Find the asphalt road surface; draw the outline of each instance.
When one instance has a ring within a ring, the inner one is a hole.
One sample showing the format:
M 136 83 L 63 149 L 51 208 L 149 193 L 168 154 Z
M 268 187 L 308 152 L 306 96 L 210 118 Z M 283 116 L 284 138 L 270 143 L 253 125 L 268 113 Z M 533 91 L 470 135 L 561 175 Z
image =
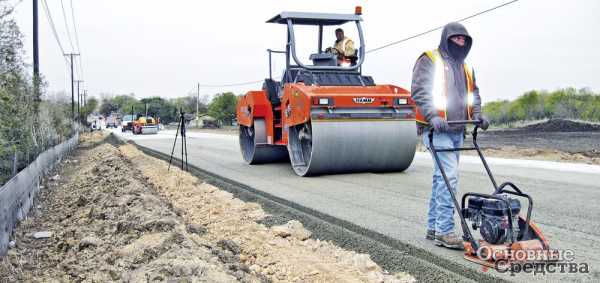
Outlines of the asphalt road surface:
M 432 242 L 424 239 L 426 215 L 431 189 L 432 160 L 428 153 L 418 153 L 410 168 L 404 172 L 379 174 L 369 173 L 300 177 L 296 176 L 288 163 L 249 166 L 242 162 L 237 136 L 207 133 L 189 133 L 187 141 L 189 163 L 213 173 L 245 184 L 254 188 L 392 237 L 473 269 L 481 270 L 481 266 L 464 260 L 461 252 L 436 247 Z M 600 166 L 550 162 L 488 158 L 490 166 L 499 183 L 510 180 L 534 198 L 534 208 L 532 218 L 550 241 L 551 248 L 570 249 L 575 253 L 574 263 L 588 263 L 589 273 L 562 273 L 546 274 L 520 273 L 512 276 L 507 273 L 498 275 L 505 279 L 519 281 L 600 281 Z M 477 157 L 461 156 L 460 192 L 472 192 L 491 193 L 492 187 Z M 169 154 L 173 145 L 174 131 L 163 131 L 156 135 L 133 136 L 130 132 L 123 133 L 116 129 L 115 134 L 143 146 Z M 174 153 L 180 154 L 179 141 Z M 457 226 L 455 231 L 461 235 Z M 474 235 L 479 236 L 478 230 Z

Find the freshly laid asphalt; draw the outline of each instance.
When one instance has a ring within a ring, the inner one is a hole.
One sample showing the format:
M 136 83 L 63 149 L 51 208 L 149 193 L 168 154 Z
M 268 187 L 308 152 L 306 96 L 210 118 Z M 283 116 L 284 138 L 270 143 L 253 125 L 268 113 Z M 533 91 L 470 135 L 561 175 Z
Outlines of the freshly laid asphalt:
M 484 272 L 481 266 L 464 260 L 461 252 L 436 247 L 432 242 L 424 239 L 426 214 L 431 190 L 432 160 L 428 153 L 418 153 L 409 169 L 400 173 L 368 173 L 297 177 L 288 163 L 284 163 L 248 166 L 241 158 L 237 135 L 189 132 L 187 137 L 188 163 L 216 175 L 242 183 L 252 188 L 351 223 L 394 239 L 411 246 L 422 249 L 443 260 L 451 261 L 462 268 Z M 498 182 L 511 181 L 533 197 L 534 205 L 532 218 L 549 240 L 552 248 L 573 250 L 575 257 L 573 263 L 589 265 L 589 273 L 568 273 L 568 266 L 562 274 L 559 267 L 554 273 L 538 274 L 521 272 L 517 274 L 501 273 L 491 270 L 485 271 L 502 279 L 525 282 L 534 281 L 580 281 L 600 282 L 600 166 L 549 162 L 488 158 L 490 166 Z M 492 187 L 479 160 L 471 156 L 461 156 L 459 192 L 491 193 Z M 136 136 L 116 130 L 115 134 L 123 139 L 132 140 L 137 144 L 170 155 L 173 145 L 174 131 L 162 131 L 155 135 Z M 181 155 L 180 140 L 175 148 L 175 156 Z M 456 226 L 456 232 L 460 235 L 460 228 Z M 477 230 L 474 235 L 479 236 Z

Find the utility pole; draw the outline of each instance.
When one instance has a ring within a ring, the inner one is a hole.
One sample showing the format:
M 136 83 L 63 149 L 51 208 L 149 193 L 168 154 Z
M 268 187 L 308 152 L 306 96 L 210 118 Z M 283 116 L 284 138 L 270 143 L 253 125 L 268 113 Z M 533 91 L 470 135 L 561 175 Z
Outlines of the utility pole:
M 37 103 L 39 103 L 40 98 L 39 87 L 39 32 L 38 25 L 39 27 L 38 20 L 38 0 L 33 0 L 33 78 L 34 96 Z
M 77 105 L 78 121 L 81 122 L 81 114 L 80 109 L 81 101 L 80 96 L 81 98 L 80 91 L 80 83 L 82 83 L 85 81 L 81 80 L 77 80 L 75 81 L 77 84 Z
M 199 128 L 199 108 L 200 90 L 200 83 L 198 83 L 197 86 L 197 95 L 196 112 L 196 128 Z
M 81 54 L 77 53 L 67 53 L 69 54 L 64 54 L 64 56 L 68 56 L 70 57 L 71 71 L 71 86 L 72 102 L 71 104 L 72 116 L 71 116 L 74 120 L 75 116 L 74 91 L 74 82 L 75 84 L 74 75 L 74 56 L 78 56 Z

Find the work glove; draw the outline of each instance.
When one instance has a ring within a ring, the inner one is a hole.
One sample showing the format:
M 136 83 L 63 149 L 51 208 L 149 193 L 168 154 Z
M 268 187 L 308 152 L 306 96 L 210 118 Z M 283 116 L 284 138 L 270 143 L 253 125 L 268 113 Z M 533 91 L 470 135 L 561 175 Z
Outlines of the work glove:
M 446 132 L 449 130 L 449 126 L 446 120 L 445 120 L 438 116 L 434 116 L 430 121 L 430 125 L 434 128 L 435 131 L 440 132 Z
M 484 116 L 480 114 L 476 114 L 473 116 L 473 120 L 477 120 L 481 121 L 480 125 L 479 127 L 483 130 L 485 131 L 486 130 L 489 128 L 489 120 Z

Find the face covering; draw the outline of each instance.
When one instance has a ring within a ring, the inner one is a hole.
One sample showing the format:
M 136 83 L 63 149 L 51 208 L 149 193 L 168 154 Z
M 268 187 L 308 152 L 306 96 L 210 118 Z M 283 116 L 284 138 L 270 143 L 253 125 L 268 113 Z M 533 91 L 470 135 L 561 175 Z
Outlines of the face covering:
M 466 42 L 464 46 L 460 46 L 455 43 L 451 40 L 449 38 L 448 43 L 448 51 L 450 56 L 457 61 L 461 62 L 466 58 L 468 51 L 466 47 L 467 46 Z

